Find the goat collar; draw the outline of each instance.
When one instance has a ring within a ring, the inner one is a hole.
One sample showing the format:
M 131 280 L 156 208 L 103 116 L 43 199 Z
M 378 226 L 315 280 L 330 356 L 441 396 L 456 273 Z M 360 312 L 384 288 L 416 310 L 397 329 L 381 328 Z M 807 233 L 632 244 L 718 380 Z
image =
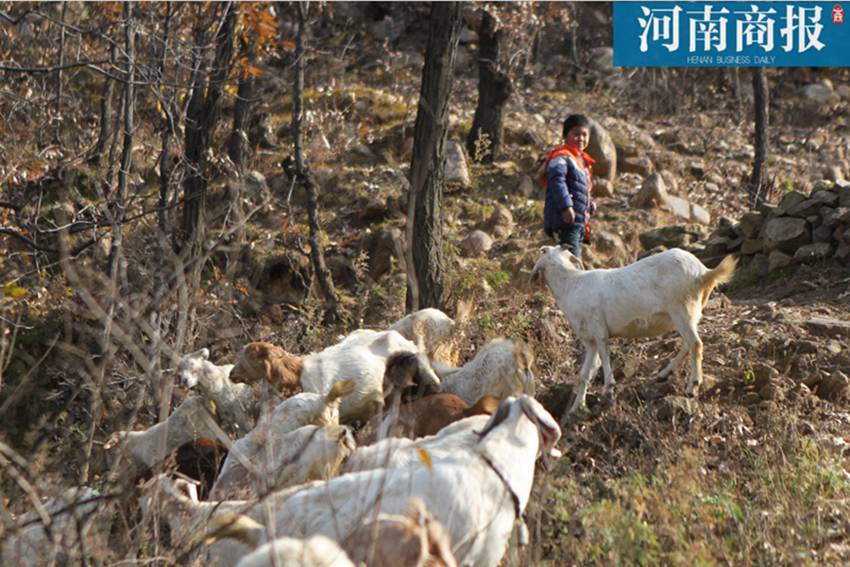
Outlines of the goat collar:
M 482 459 L 493 471 L 505 487 L 512 500 L 514 506 L 515 518 L 514 522 L 517 530 L 518 541 L 519 545 L 523 547 L 528 544 L 528 529 L 522 516 L 521 503 L 520 497 L 514 490 L 504 475 L 499 469 L 486 455 L 479 453 L 479 455 Z

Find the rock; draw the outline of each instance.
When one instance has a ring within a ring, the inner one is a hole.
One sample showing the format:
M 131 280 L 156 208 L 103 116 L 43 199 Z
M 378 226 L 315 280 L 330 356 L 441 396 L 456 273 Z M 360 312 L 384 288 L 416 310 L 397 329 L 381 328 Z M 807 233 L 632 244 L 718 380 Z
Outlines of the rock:
M 331 273 L 334 285 L 351 290 L 355 289 L 358 282 L 357 270 L 351 259 L 345 256 L 339 255 L 327 257 L 327 267 Z
M 744 236 L 748 238 L 756 238 L 764 223 L 764 215 L 759 212 L 747 212 L 741 217 L 740 224 L 740 228 Z
M 793 263 L 793 257 L 778 250 L 773 250 L 768 257 L 768 272 L 772 272 L 777 269 L 785 267 Z
M 752 255 L 762 251 L 764 247 L 764 242 L 760 239 L 746 238 L 742 244 L 740 252 L 744 255 Z
M 850 220 L 850 208 L 846 207 L 831 208 L 825 207 L 820 210 L 820 214 L 822 221 L 822 226 L 832 229 L 842 223 Z
M 842 98 L 846 100 L 850 98 L 850 86 L 845 84 L 841 84 L 836 89 L 836 93 Z
M 374 281 L 378 281 L 383 276 L 391 271 L 393 257 L 397 261 L 399 268 L 404 272 L 405 267 L 403 241 L 401 231 L 395 227 L 375 232 L 366 237 L 361 244 L 361 250 L 365 250 L 368 255 L 368 263 L 369 275 Z
M 663 246 L 667 248 L 680 247 L 686 246 L 700 239 L 704 236 L 704 232 L 701 226 L 694 224 L 686 224 L 682 225 L 673 225 L 650 230 L 640 234 L 639 238 L 641 245 L 644 250 L 649 250 L 658 246 Z
M 668 194 L 665 205 L 665 208 L 669 209 L 672 214 L 678 218 L 687 221 L 691 220 L 691 207 L 689 202 L 685 199 L 669 195 Z
M 739 230 L 736 230 L 736 225 L 734 221 L 728 217 L 722 216 L 718 219 L 718 226 L 712 236 L 723 236 L 729 238 L 736 238 L 739 234 Z
M 850 207 L 850 184 L 843 186 L 837 184 L 833 191 L 835 193 L 839 196 L 839 207 Z
M 774 209 L 774 216 L 783 216 L 787 214 L 789 210 L 806 200 L 807 196 L 797 191 L 790 191 L 784 195 L 778 206 Z
M 529 175 L 523 174 L 520 179 L 517 185 L 516 192 L 526 197 L 526 198 L 530 198 L 534 196 L 538 189 L 534 182 Z
M 605 178 L 593 179 L 592 192 L 592 196 L 600 198 L 610 198 L 614 196 L 613 187 L 612 183 Z
M 724 255 L 728 252 L 729 248 L 730 239 L 726 237 L 715 237 L 706 242 L 705 248 L 703 252 L 705 256 L 710 257 Z
M 494 211 L 484 224 L 486 230 L 495 236 L 501 238 L 506 238 L 513 232 L 514 220 L 511 211 L 503 206 L 496 206 Z
M 640 190 L 633 200 L 633 206 L 647 208 L 658 207 L 663 206 L 667 203 L 668 195 L 665 182 L 662 175 L 654 172 L 645 179 Z
M 490 250 L 494 240 L 486 233 L 480 230 L 475 230 L 462 240 L 458 245 L 462 255 L 465 257 L 476 257 L 481 255 Z
M 711 221 L 711 216 L 709 212 L 704 208 L 698 204 L 694 203 L 690 203 L 690 208 L 691 220 L 706 225 L 710 225 Z
M 669 395 L 658 401 L 656 413 L 657 418 L 664 421 L 676 418 L 685 418 L 693 416 L 697 413 L 697 404 L 693 399 L 683 396 Z
M 817 104 L 825 104 L 830 102 L 839 97 L 831 87 L 823 83 L 816 83 L 804 86 L 800 92 L 802 96 L 808 100 Z
M 628 251 L 621 237 L 614 233 L 606 231 L 595 231 L 593 237 L 593 247 L 598 253 L 607 255 L 610 258 L 617 261 L 620 266 L 625 265 L 628 260 Z
M 470 186 L 470 180 L 468 168 L 463 148 L 459 142 L 449 141 L 446 144 L 446 152 L 445 174 L 444 181 L 447 183 L 457 183 L 465 188 Z
M 827 318 L 813 318 L 803 322 L 803 325 L 813 334 L 835 338 L 839 336 L 850 337 L 850 321 L 845 321 Z
M 763 400 L 772 400 L 777 399 L 781 397 L 781 392 L 778 387 L 774 384 L 767 384 L 762 388 L 758 390 L 759 397 Z
M 768 221 L 765 226 L 765 244 L 767 249 L 777 249 L 784 252 L 793 254 L 800 246 L 810 243 L 811 239 L 807 222 L 803 219 L 788 217 L 778 217 Z
M 769 364 L 758 362 L 753 365 L 752 369 L 754 377 L 754 381 L 753 385 L 755 390 L 760 390 L 770 384 L 775 382 L 779 376 L 779 372 Z
M 812 197 L 801 202 L 795 206 L 791 207 L 787 214 L 792 216 L 804 218 L 813 215 L 817 214 L 822 207 L 834 207 L 838 205 L 839 198 L 838 195 L 830 191 L 821 191 L 814 193 Z
M 740 401 L 741 405 L 749 406 L 757 404 L 763 400 L 759 394 L 760 393 L 752 392 L 746 392 L 741 396 Z
M 617 171 L 617 157 L 616 148 L 607 130 L 596 121 L 591 119 L 590 132 L 590 141 L 586 151 L 595 161 L 593 167 L 594 177 L 607 179 L 612 182 L 616 179 Z
M 831 251 L 831 245 L 827 242 L 818 242 L 800 247 L 794 254 L 794 260 L 803 263 L 811 263 L 825 260 L 825 259 L 829 258 Z
M 372 37 L 379 41 L 385 41 L 392 42 L 400 38 L 407 26 L 403 19 L 395 19 L 389 15 L 385 15 L 382 21 L 371 22 L 367 27 L 368 31 Z
M 846 264 L 850 261 L 850 245 L 845 243 L 841 243 L 837 248 L 834 256 L 835 260 L 841 263 Z
M 816 391 L 818 396 L 828 401 L 837 402 L 846 398 L 850 395 L 850 380 L 841 370 L 836 370 L 830 375 L 822 380 Z
M 694 160 L 689 165 L 689 170 L 691 174 L 698 179 L 703 179 L 705 175 L 705 166 L 704 162 L 698 160 Z
M 832 238 L 833 229 L 825 226 L 821 226 L 813 231 L 812 235 L 814 243 L 828 243 Z
M 676 176 L 669 170 L 662 170 L 660 173 L 667 188 L 669 192 L 674 193 L 678 192 L 678 181 Z
M 826 168 L 824 174 L 824 178 L 831 181 L 838 181 L 844 179 L 843 171 L 842 171 L 841 167 L 832 165 Z
M 654 172 L 654 166 L 652 160 L 646 156 L 638 156 L 636 157 L 628 157 L 618 160 L 618 168 L 621 173 L 635 173 L 645 177 Z

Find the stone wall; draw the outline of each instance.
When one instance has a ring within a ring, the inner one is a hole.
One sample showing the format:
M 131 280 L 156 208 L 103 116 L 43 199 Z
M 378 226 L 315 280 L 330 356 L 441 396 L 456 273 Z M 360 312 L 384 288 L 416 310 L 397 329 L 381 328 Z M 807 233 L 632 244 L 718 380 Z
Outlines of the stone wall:
M 697 253 L 709 267 L 714 265 L 723 257 L 731 253 L 740 254 L 742 267 L 752 274 L 764 275 L 787 265 L 832 261 L 846 265 L 850 263 L 850 181 L 822 181 L 817 183 L 809 196 L 793 190 L 785 194 L 778 205 L 763 205 L 758 211 L 748 212 L 736 223 L 725 220 L 704 243 L 704 248 Z

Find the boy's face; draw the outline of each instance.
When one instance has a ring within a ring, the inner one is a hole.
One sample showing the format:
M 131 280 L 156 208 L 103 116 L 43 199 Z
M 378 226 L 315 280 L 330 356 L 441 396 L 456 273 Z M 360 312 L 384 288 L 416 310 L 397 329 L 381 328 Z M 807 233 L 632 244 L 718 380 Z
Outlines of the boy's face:
M 580 126 L 575 126 L 569 130 L 565 139 L 565 143 L 570 146 L 581 150 L 585 150 L 589 143 L 590 137 L 590 131 L 588 127 Z

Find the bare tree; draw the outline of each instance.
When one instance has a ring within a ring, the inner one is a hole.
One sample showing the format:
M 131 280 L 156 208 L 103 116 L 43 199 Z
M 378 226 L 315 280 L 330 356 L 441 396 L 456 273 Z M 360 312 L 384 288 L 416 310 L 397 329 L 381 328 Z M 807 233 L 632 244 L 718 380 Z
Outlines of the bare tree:
M 339 298 L 334 287 L 332 276 L 325 263 L 323 253 L 318 239 L 321 232 L 318 205 L 317 189 L 306 161 L 303 150 L 302 130 L 304 75 L 306 21 L 305 12 L 309 4 L 298 2 L 296 6 L 298 21 L 295 56 L 295 79 L 294 83 L 292 129 L 294 142 L 296 177 L 306 191 L 309 231 L 310 256 L 319 285 L 326 302 L 326 317 L 335 320 L 339 318 L 338 306 Z
M 497 17 L 486 11 L 482 11 L 480 25 L 477 30 L 479 35 L 479 66 L 478 101 L 471 128 L 466 141 L 467 152 L 475 159 L 488 163 L 492 162 L 501 147 L 503 135 L 504 106 L 513 91 L 509 76 L 501 67 L 500 53 L 504 32 Z M 487 148 L 479 148 L 481 138 L 485 138 L 490 142 Z
M 193 71 L 191 95 L 186 117 L 185 140 L 185 155 L 190 169 L 184 182 L 183 229 L 183 246 L 190 246 L 189 258 L 194 267 L 190 285 L 196 285 L 200 274 L 201 262 L 195 261 L 202 257 L 205 228 L 205 215 L 207 184 L 207 155 L 218 119 L 220 98 L 229 72 L 237 13 L 232 3 L 224 3 L 222 16 L 217 26 L 214 43 L 216 50 L 212 65 L 208 71 L 202 57 Z M 198 44 L 203 45 L 204 32 L 198 30 Z
M 754 143 L 755 153 L 752 173 L 750 179 L 750 206 L 755 208 L 765 201 L 770 188 L 768 178 L 768 166 L 767 162 L 769 115 L 768 108 L 769 96 L 767 79 L 763 67 L 754 67 L 752 76 L 754 96 L 754 120 L 755 124 Z
M 445 156 L 444 152 L 447 130 L 449 104 L 453 82 L 453 71 L 462 18 L 463 4 L 456 2 L 432 3 L 430 21 L 430 28 L 415 128 L 408 210 L 407 235 L 408 256 L 407 261 L 408 279 L 407 310 L 415 310 L 425 307 L 442 307 L 445 265 L 442 247 L 442 197 Z

